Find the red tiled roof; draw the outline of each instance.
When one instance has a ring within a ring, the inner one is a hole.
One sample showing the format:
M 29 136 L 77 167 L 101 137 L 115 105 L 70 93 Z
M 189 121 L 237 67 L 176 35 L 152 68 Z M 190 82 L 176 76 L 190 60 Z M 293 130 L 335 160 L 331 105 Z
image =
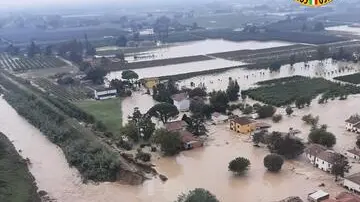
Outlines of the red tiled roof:
M 165 128 L 169 131 L 176 131 L 181 130 L 186 126 L 186 122 L 181 120 L 179 121 L 177 121 L 169 122 L 165 124 Z
M 358 156 L 360 156 L 360 150 L 355 148 L 351 149 L 346 151 L 353 154 L 354 154 Z
M 239 117 L 237 116 L 232 119 L 237 123 L 241 125 L 247 125 L 254 122 L 255 121 L 253 121 L 246 117 Z
M 331 164 L 332 164 L 336 161 L 336 157 L 338 154 L 333 151 L 332 151 L 326 150 L 328 151 L 323 151 L 318 154 L 317 157 L 318 158 Z
M 358 115 L 354 115 L 352 116 L 348 119 L 345 121 L 345 122 L 353 124 L 359 123 L 360 121 L 360 117 Z
M 194 141 L 198 141 L 196 137 L 194 137 L 194 135 L 188 131 L 184 130 L 183 130 L 179 132 L 180 134 L 180 138 L 182 143 L 188 143 Z
M 321 145 L 317 144 L 312 144 L 305 149 L 305 153 L 307 153 L 313 156 L 317 156 L 320 153 L 327 150 L 327 148 Z
M 344 178 L 346 179 L 353 182 L 357 184 L 360 184 L 360 173 L 356 173 L 347 177 Z

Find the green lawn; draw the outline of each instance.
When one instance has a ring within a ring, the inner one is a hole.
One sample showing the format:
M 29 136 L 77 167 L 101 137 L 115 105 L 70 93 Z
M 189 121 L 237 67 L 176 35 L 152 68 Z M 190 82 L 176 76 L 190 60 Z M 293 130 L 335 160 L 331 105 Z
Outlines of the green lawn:
M 29 171 L 27 165 L 19 154 L 6 136 L 0 132 L 0 201 L 5 202 L 41 202 L 39 195 L 37 193 L 37 188 L 35 182 L 35 180 Z
M 77 105 L 81 108 L 94 116 L 96 120 L 102 121 L 106 126 L 108 130 L 109 131 L 115 133 L 113 134 L 118 134 L 120 128 L 122 124 L 121 100 L 118 98 L 114 99 L 111 99 L 99 101 L 95 100 L 89 100 L 78 102 Z

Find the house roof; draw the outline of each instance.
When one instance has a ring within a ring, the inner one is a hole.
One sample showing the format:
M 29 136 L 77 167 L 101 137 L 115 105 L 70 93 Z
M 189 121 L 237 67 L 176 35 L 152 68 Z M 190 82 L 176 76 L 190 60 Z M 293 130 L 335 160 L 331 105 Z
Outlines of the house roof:
M 184 100 L 187 99 L 188 99 L 188 97 L 187 93 L 178 93 L 180 94 L 176 94 L 172 95 L 172 99 L 175 101 L 179 102 Z
M 355 148 L 351 149 L 346 151 L 353 154 L 354 154 L 358 156 L 360 156 L 360 150 Z
M 327 150 L 328 149 L 324 146 L 317 144 L 312 144 L 310 145 L 305 149 L 305 153 L 309 154 L 313 156 L 317 156 L 320 153 Z
M 356 173 L 347 177 L 344 178 L 355 183 L 359 185 L 360 185 L 360 173 Z
M 270 128 L 271 126 L 272 125 L 262 122 L 258 122 L 255 124 L 257 128 L 265 129 L 266 128 Z
M 321 199 L 327 196 L 329 196 L 329 194 L 321 190 L 319 190 L 313 193 L 309 194 L 309 198 L 310 197 L 313 199 L 317 199 L 315 200 L 320 199 Z
M 358 123 L 353 126 L 354 127 L 360 129 L 360 123 Z
M 234 121 L 239 124 L 242 125 L 247 125 L 254 122 L 255 121 L 253 121 L 246 117 L 239 117 L 237 116 L 233 118 L 233 122 Z
M 177 131 L 182 129 L 186 126 L 186 122 L 181 120 L 177 121 L 169 122 L 165 124 L 165 128 L 169 131 Z
M 318 154 L 317 157 L 318 158 L 331 164 L 335 163 L 337 153 L 333 152 L 335 151 L 328 150 L 327 151 L 323 151 Z
M 343 192 L 341 193 L 336 197 L 335 198 L 337 199 L 329 199 L 322 201 L 325 202 L 360 202 L 360 197 L 352 193 L 347 192 Z
M 345 121 L 345 122 L 353 124 L 359 123 L 360 121 L 360 116 L 356 115 L 354 115 L 352 116 L 346 120 Z
M 187 143 L 195 141 L 199 141 L 198 140 L 193 134 L 188 131 L 184 130 L 183 130 L 179 132 L 180 134 L 180 138 L 182 143 Z

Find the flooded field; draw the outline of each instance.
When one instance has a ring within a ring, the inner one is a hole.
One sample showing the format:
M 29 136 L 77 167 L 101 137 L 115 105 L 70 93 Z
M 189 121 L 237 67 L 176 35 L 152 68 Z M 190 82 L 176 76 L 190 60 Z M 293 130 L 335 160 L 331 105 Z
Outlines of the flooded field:
M 138 53 L 142 56 L 134 60 L 133 56 L 125 58 L 129 62 L 149 60 L 158 59 L 165 59 L 169 58 L 190 56 L 197 55 L 202 55 L 228 51 L 241 50 L 250 50 L 270 48 L 291 45 L 293 44 L 288 42 L 273 41 L 263 42 L 255 41 L 233 42 L 225 40 L 219 39 L 209 39 L 205 40 L 193 42 L 179 43 L 175 45 L 173 44 L 170 46 L 165 45 L 155 50 Z
M 342 32 L 351 34 L 356 35 L 360 35 L 360 27 L 352 27 L 347 25 L 343 25 L 341 26 L 327 27 L 326 29 L 327 31 L 331 31 Z
M 82 184 L 77 171 L 68 167 L 62 151 L 52 144 L 36 129 L 30 125 L 15 112 L 5 101 L 0 99 L 0 108 L 3 113 L 0 114 L 0 130 L 4 132 L 14 144 L 17 149 L 21 149 L 23 157 L 28 157 L 32 163 L 30 170 L 35 177 L 40 188 L 48 191 L 50 195 L 62 202 L 83 202 L 87 201 L 104 202 L 120 201 L 139 202 L 165 202 L 174 201 L 178 194 L 197 187 L 203 187 L 214 193 L 222 202 L 236 202 L 240 201 L 259 202 L 267 202 L 284 198 L 290 195 L 297 195 L 305 199 L 309 192 L 319 189 L 318 185 L 322 183 L 326 185 L 323 189 L 334 195 L 344 190 L 333 182 L 335 177 L 314 168 L 309 164 L 302 157 L 295 161 L 287 161 L 280 173 L 276 174 L 267 172 L 263 165 L 263 157 L 269 152 L 264 148 L 255 148 L 249 141 L 249 136 L 236 134 L 230 131 L 227 125 L 210 126 L 210 139 L 204 148 L 185 152 L 173 158 L 167 158 L 153 159 L 159 172 L 170 178 L 165 184 L 158 179 L 148 180 L 143 185 L 136 187 L 126 186 L 115 183 L 102 183 L 98 185 Z M 299 129 L 303 132 L 300 136 L 306 137 L 309 127 L 302 124 L 301 116 L 310 112 L 321 117 L 319 122 L 329 124 L 329 130 L 337 136 L 338 142 L 335 148 L 342 151 L 354 145 L 356 135 L 344 131 L 344 119 L 355 111 L 360 100 L 360 96 L 351 96 L 345 101 L 332 101 L 328 104 L 319 106 L 314 102 L 311 107 L 300 111 L 295 110 L 293 117 L 284 117 L 284 121 L 273 125 L 273 129 L 287 131 L 290 126 Z M 242 156 L 248 158 L 251 162 L 251 167 L 245 176 L 234 177 L 227 169 L 228 162 L 236 156 Z M 124 100 L 124 108 L 132 108 L 140 103 L 131 102 L 132 97 Z M 136 99 L 141 95 L 135 95 Z
M 358 64 L 343 62 L 338 62 L 334 63 L 331 59 L 329 59 L 323 62 L 317 61 L 311 61 L 308 63 L 309 67 L 305 67 L 305 63 L 297 63 L 292 66 L 288 65 L 283 65 L 279 72 L 272 72 L 268 69 L 253 69 L 238 68 L 229 70 L 221 73 L 210 75 L 199 76 L 192 78 L 180 81 L 179 84 L 181 86 L 185 86 L 190 87 L 190 83 L 193 82 L 197 85 L 201 83 L 205 84 L 208 91 L 217 90 L 221 89 L 224 90 L 228 87 L 228 78 L 231 77 L 237 80 L 242 90 L 251 87 L 255 83 L 261 81 L 296 75 L 308 76 L 313 77 L 323 77 L 332 80 L 333 77 L 350 74 L 360 71 L 360 65 Z M 340 72 L 339 70 L 345 70 Z
M 143 78 L 156 77 L 174 75 L 186 73 L 204 71 L 204 70 L 219 69 L 236 66 L 246 64 L 246 63 L 221 59 L 215 59 L 211 60 L 208 60 L 204 61 L 187 63 L 171 65 L 163 66 L 151 67 L 132 70 L 135 71 L 139 76 L 139 78 Z M 123 71 L 117 71 L 113 72 L 110 72 L 107 77 L 109 80 L 117 78 L 121 78 L 121 72 Z

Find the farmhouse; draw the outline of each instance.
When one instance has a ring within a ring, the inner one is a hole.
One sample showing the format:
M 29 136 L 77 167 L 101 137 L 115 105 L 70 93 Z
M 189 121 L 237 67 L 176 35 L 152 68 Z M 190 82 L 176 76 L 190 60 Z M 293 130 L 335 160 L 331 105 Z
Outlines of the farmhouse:
M 94 92 L 94 98 L 97 100 L 103 100 L 113 98 L 115 98 L 117 94 L 117 90 L 116 89 L 106 88 L 101 88 L 103 89 L 99 88 L 101 89 L 95 89 Z
M 327 148 L 321 145 L 317 144 L 312 144 L 306 148 L 304 152 L 307 158 L 310 160 L 311 164 L 315 164 L 316 157 L 320 154 L 319 153 L 323 152 L 327 150 Z
M 256 127 L 256 126 L 255 122 L 250 119 L 246 117 L 240 117 L 236 116 L 230 120 L 230 129 L 238 133 L 247 134 L 252 132 L 255 131 Z
M 189 97 L 187 93 L 178 93 L 180 94 L 176 94 L 172 96 L 172 98 L 174 102 L 174 104 L 180 112 L 183 112 L 188 111 L 190 106 L 190 102 Z
M 346 120 L 345 119 L 346 126 L 346 130 L 354 132 L 360 132 L 360 116 L 358 115 L 352 115 L 351 117 Z
M 322 201 L 325 202 L 360 202 L 360 197 L 352 193 L 347 192 L 344 192 L 340 193 L 337 197 L 336 195 L 335 199 L 329 199 Z
M 169 122 L 165 124 L 165 128 L 169 131 L 180 131 L 185 129 L 186 127 L 186 122 L 181 120 L 177 121 L 175 121 Z
M 181 143 L 182 143 L 184 149 L 187 150 L 195 148 L 202 147 L 204 143 L 197 138 L 191 133 L 185 130 L 183 130 L 179 132 L 180 134 Z
M 360 150 L 355 148 L 348 150 L 345 152 L 345 155 L 351 158 L 355 159 L 360 160 Z
M 329 150 L 325 151 L 320 152 L 316 158 L 315 163 L 314 165 L 318 168 L 322 170 L 327 172 L 331 172 L 332 167 L 335 162 L 335 160 L 338 154 L 333 151 Z
M 351 175 L 347 177 L 345 177 L 343 184 L 343 186 L 351 191 L 357 192 L 360 193 L 360 173 L 356 173 L 356 174 Z

